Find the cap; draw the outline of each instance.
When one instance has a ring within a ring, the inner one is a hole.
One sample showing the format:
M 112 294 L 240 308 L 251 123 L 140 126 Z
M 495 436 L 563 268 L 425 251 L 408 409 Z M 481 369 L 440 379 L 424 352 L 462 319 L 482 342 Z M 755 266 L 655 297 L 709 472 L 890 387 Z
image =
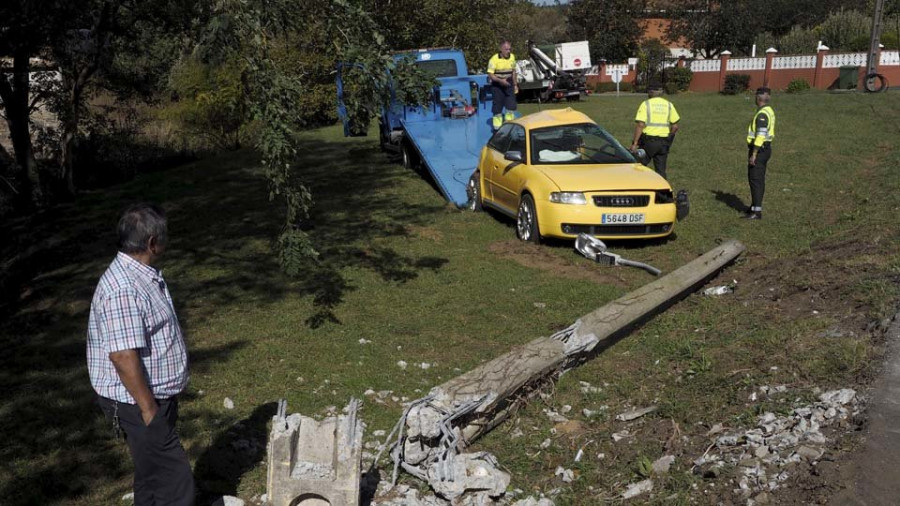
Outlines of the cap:
M 770 88 L 766 87 L 758 87 L 756 91 L 755 95 L 763 95 L 770 94 L 771 92 Z

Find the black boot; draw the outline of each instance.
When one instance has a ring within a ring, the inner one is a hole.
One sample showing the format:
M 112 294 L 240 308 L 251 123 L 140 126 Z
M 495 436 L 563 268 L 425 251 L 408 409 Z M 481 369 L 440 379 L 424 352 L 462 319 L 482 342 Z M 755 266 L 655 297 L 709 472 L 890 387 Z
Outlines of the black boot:
M 759 212 L 750 211 L 745 214 L 742 218 L 744 219 L 751 220 L 761 220 L 762 218 L 762 214 L 763 213 Z

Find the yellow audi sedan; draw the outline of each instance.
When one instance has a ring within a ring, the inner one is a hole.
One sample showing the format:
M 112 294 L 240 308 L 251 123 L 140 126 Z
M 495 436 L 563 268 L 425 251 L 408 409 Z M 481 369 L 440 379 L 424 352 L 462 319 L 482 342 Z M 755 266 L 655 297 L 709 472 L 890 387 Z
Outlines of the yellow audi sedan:
M 641 163 L 610 134 L 581 112 L 568 108 L 531 114 L 503 124 L 481 151 L 478 167 L 468 183 L 469 207 L 475 211 L 490 207 L 517 220 L 517 235 L 521 240 L 538 243 L 545 237 L 574 238 L 581 232 L 603 239 L 638 238 L 658 238 L 672 234 L 676 219 L 676 203 L 672 188 L 666 180 Z

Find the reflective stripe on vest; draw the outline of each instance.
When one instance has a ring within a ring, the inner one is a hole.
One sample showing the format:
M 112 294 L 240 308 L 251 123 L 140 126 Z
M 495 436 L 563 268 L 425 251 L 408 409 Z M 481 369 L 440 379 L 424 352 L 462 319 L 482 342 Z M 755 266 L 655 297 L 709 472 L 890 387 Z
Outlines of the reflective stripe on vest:
M 767 106 L 760 108 L 755 114 L 748 127 L 747 139 L 747 143 L 750 144 L 754 142 L 756 137 L 760 136 L 764 138 L 764 142 L 771 142 L 775 137 L 775 130 L 776 120 L 774 111 L 771 106 Z M 761 128 L 758 132 L 756 129 L 756 123 L 757 119 L 760 114 L 765 114 L 768 119 L 768 127 Z
M 669 102 L 667 102 L 666 122 L 651 122 L 652 115 L 651 114 L 651 105 L 649 99 L 645 101 L 646 115 L 647 119 L 646 122 L 646 126 L 654 127 L 658 127 L 669 128 L 669 121 L 668 121 L 671 116 L 671 110 L 672 104 Z

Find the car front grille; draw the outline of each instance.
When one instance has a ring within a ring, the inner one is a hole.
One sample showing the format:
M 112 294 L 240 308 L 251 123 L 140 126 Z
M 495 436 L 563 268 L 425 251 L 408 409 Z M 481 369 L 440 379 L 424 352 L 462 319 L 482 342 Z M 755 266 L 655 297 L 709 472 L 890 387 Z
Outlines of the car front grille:
M 585 233 L 589 235 L 608 236 L 630 236 L 653 235 L 663 234 L 669 232 L 672 227 L 672 223 L 663 223 L 659 224 L 612 225 L 562 224 L 562 233 L 576 235 L 580 233 Z
M 601 195 L 592 197 L 595 205 L 599 207 L 645 207 L 649 205 L 650 200 L 650 196 L 644 195 Z

